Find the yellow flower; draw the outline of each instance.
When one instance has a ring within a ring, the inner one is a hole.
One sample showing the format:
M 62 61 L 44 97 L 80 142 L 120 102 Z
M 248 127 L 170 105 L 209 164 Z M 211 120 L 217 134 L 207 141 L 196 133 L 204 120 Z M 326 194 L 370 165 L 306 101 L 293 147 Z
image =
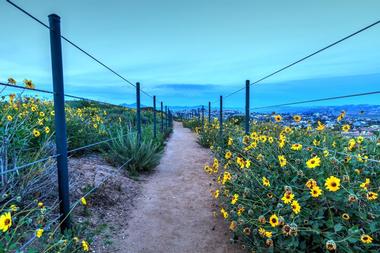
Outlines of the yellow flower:
M 293 200 L 293 203 L 292 201 L 291 207 L 294 213 L 297 214 L 300 212 L 301 208 L 301 207 L 298 202 L 297 200 Z
M 312 158 L 307 161 L 306 164 L 308 168 L 312 169 L 316 167 L 320 166 L 320 161 L 321 161 L 319 157 L 317 156 L 316 156 Z
M 229 151 L 227 151 L 225 155 L 225 159 L 230 159 L 232 157 L 232 153 Z
M 368 192 L 367 195 L 367 199 L 370 200 L 376 200 L 378 198 L 378 194 L 374 192 Z
M 274 118 L 276 122 L 281 122 L 282 120 L 282 119 L 281 115 L 276 115 Z
M 50 133 L 50 128 L 46 126 L 44 129 L 45 133 L 48 134 Z
M 269 222 L 273 228 L 274 227 L 275 227 L 279 225 L 279 220 L 276 214 L 274 214 L 269 218 Z
M 233 231 L 235 231 L 237 227 L 237 222 L 236 221 L 232 221 L 230 224 L 229 229 Z
M 36 129 L 33 129 L 33 134 L 35 137 L 39 137 L 40 136 L 40 132 Z
M 43 202 L 38 202 L 38 204 L 37 204 L 39 208 L 45 207 L 44 206 Z
M 323 154 L 326 158 L 329 154 L 329 151 L 328 150 L 324 150 L 323 153 Z
M 364 137 L 363 136 L 359 136 L 358 135 L 357 140 L 358 143 L 362 143 L 364 141 Z
M 346 124 L 342 126 L 342 131 L 347 132 L 350 130 L 350 125 Z
M 12 225 L 12 219 L 10 211 L 5 213 L 0 216 L 0 230 L 3 232 L 9 231 L 8 230 Z
M 294 198 L 294 194 L 289 192 L 285 192 L 282 198 L 283 202 L 286 204 L 290 204 Z
M 10 123 L 13 119 L 14 118 L 10 115 L 9 116 L 8 114 L 7 119 Z
M 284 139 L 280 139 L 278 143 L 278 145 L 281 149 L 282 148 L 285 146 L 286 142 L 286 140 Z
M 228 140 L 228 144 L 227 142 L 228 146 L 231 146 L 233 143 L 233 139 L 229 137 Z
M 348 143 L 348 148 L 351 152 L 356 146 L 356 142 L 355 139 L 350 139 Z
M 33 89 L 35 88 L 35 86 L 32 81 L 33 80 L 29 80 L 25 79 L 24 82 L 26 88 Z
M 311 187 L 310 193 L 312 197 L 316 198 L 320 196 L 321 194 L 322 196 L 322 190 L 319 188 L 321 187 L 315 186 L 312 188 Z
M 316 186 L 317 186 L 317 182 L 313 179 L 309 179 L 305 185 L 310 189 L 311 189 Z
M 345 117 L 346 113 L 345 111 L 342 111 L 340 115 L 337 117 L 337 121 L 339 122 L 340 121 Z
M 40 113 L 39 111 L 39 115 L 41 118 L 45 116 L 45 113 L 41 111 Z
M 241 215 L 245 210 L 245 208 L 243 207 L 239 207 L 237 212 L 238 216 L 242 216 Z
M 83 250 L 87 252 L 88 250 L 89 252 L 89 244 L 84 240 L 82 240 L 82 246 Z
M 231 180 L 232 177 L 231 174 L 227 171 L 226 170 L 223 174 L 222 184 L 224 185 L 224 184 L 230 180 Z
M 314 139 L 313 142 L 314 147 L 315 146 L 319 146 L 320 144 L 320 140 L 318 140 Z
M 267 231 L 263 228 L 260 227 L 258 230 L 259 234 L 263 237 L 271 238 L 272 236 L 272 232 L 268 231 Z
M 15 94 L 10 94 L 9 97 L 11 105 L 12 104 L 16 96 Z
M 236 204 L 237 200 L 238 202 L 239 195 L 238 194 L 234 194 L 232 198 L 231 203 L 232 205 Z
M 270 238 L 272 237 L 272 232 L 268 231 L 265 232 L 265 237 Z
M 219 196 L 220 191 L 218 189 L 216 190 L 215 190 L 214 194 L 214 198 L 218 198 Z
M 87 201 L 86 201 L 85 197 L 83 197 L 79 200 L 81 200 L 82 205 L 86 206 L 87 205 Z
M 370 183 L 370 179 L 368 177 L 367 179 L 366 177 L 365 182 L 361 183 L 360 186 L 362 188 L 366 190 L 368 189 Z
M 44 230 L 42 229 L 37 229 L 36 232 L 36 237 L 39 238 L 43 235 Z
M 10 207 L 10 209 L 14 212 L 16 212 L 18 209 L 18 207 L 14 204 L 13 203 Z
M 368 244 L 372 243 L 373 239 L 372 237 L 366 234 L 363 234 L 361 237 L 361 241 L 366 244 Z
M 299 115 L 294 115 L 293 117 L 294 121 L 298 123 L 299 122 L 301 121 L 302 117 Z
M 223 215 L 224 219 L 227 219 L 228 217 L 228 212 L 223 208 L 221 208 L 221 214 Z
M 266 177 L 262 177 L 262 182 L 264 186 L 269 187 L 270 187 L 270 182 Z
M 318 125 L 316 129 L 318 131 L 323 131 L 325 129 L 325 125 L 321 122 L 319 120 L 318 123 L 317 121 Z
M 302 150 L 302 145 L 297 143 L 295 145 L 294 143 L 291 147 L 291 149 L 297 151 Z
M 282 167 L 286 166 L 287 162 L 286 158 L 284 157 L 286 156 L 281 155 L 279 157 L 278 155 L 279 164 L 280 162 L 280 167 Z
M 334 176 L 330 176 L 330 177 L 326 179 L 325 184 L 326 189 L 327 189 L 332 192 L 335 192 L 339 190 L 340 188 L 340 179 Z

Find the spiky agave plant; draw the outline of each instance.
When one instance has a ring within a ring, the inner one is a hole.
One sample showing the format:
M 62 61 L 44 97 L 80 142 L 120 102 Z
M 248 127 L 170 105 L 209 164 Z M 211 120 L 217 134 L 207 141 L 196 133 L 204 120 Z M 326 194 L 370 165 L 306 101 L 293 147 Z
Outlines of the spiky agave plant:
M 156 167 L 159 163 L 162 153 L 162 148 L 160 144 L 150 139 L 143 137 L 140 143 L 138 142 L 137 137 L 137 133 L 132 131 L 124 132 L 126 131 L 120 128 L 115 130 L 114 135 L 113 141 L 109 143 L 109 150 L 106 151 L 106 155 L 111 162 L 117 165 L 121 165 L 127 162 L 126 168 L 132 175 L 140 172 L 149 171 Z

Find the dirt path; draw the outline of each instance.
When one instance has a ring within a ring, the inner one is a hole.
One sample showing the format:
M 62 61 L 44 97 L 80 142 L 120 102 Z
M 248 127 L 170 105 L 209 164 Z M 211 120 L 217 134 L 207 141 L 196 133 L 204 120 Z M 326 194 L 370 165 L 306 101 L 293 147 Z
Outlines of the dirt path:
M 210 179 L 203 171 L 203 167 L 210 159 L 210 152 L 196 144 L 196 137 L 187 129 L 183 128 L 180 123 L 174 123 L 174 132 L 168 143 L 163 157 L 157 171 L 150 176 L 143 185 L 142 194 L 136 201 L 136 206 L 133 210 L 127 229 L 120 236 L 124 239 L 114 242 L 120 250 L 117 252 L 144 253 L 209 253 L 240 252 L 237 245 L 230 245 L 229 240 L 228 228 L 222 221 L 213 217 L 212 208 L 213 200 L 209 192 L 210 188 Z

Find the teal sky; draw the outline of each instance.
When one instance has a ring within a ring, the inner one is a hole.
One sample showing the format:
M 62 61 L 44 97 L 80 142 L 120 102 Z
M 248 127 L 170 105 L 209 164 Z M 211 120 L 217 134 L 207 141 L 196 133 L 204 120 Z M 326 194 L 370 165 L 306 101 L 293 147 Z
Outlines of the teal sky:
M 172 0 L 107 1 L 103 0 L 54 0 L 13 1 L 47 23 L 49 13 L 56 13 L 62 17 L 62 34 L 90 52 L 133 82 L 140 81 L 144 90 L 171 105 L 196 105 L 214 101 L 222 94 L 226 94 L 242 87 L 246 79 L 255 80 L 297 59 L 380 19 L 380 0 L 321 0 L 317 1 L 291 0 L 286 1 L 274 0 L 261 1 L 253 0 L 194 0 L 190 1 Z M 261 106 L 322 97 L 380 90 L 380 29 L 379 25 L 284 72 L 252 88 L 252 106 Z M 32 79 L 39 88 L 51 89 L 51 75 L 49 37 L 48 30 L 2 0 L 0 4 L 0 80 L 5 81 L 10 75 L 19 80 L 26 78 Z M 63 43 L 65 83 L 67 93 L 117 103 L 134 103 L 134 89 L 69 45 Z M 362 103 L 379 104 L 379 95 L 319 104 L 333 104 Z M 226 100 L 227 106 L 242 106 L 244 94 L 239 93 Z M 143 104 L 151 104 L 150 98 L 143 96 Z

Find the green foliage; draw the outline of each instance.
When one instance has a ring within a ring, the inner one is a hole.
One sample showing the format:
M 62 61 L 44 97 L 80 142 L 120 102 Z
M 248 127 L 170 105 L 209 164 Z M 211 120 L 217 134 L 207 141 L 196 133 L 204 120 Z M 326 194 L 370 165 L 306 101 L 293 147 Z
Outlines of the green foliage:
M 234 238 L 238 238 L 249 250 L 260 252 L 327 252 L 329 246 L 337 248 L 337 252 L 377 252 L 380 246 L 380 209 L 379 198 L 371 199 L 367 196 L 371 193 L 378 194 L 380 189 L 379 164 L 368 160 L 368 158 L 380 160 L 379 135 L 367 138 L 342 136 L 342 122 L 331 128 L 322 128 L 320 123 L 304 127 L 296 126 L 291 128 L 277 123 L 258 123 L 252 125 L 252 131 L 249 136 L 245 136 L 242 128 L 234 119 L 224 124 L 224 135 L 222 141 L 217 134 L 217 124 L 209 125 L 204 132 L 199 132 L 199 140 L 208 139 L 207 144 L 211 146 L 216 158 L 213 165 L 204 167 L 207 172 L 214 175 L 218 183 L 214 193 L 219 202 L 220 213 L 228 220 Z M 332 175 L 340 180 L 340 187 L 335 191 L 329 190 L 325 183 Z M 320 165 L 312 167 L 307 162 L 316 157 L 320 158 Z M 286 204 L 282 198 L 288 193 L 294 195 L 293 200 Z M 364 235 L 372 236 L 373 242 L 368 244 L 361 241 Z M 317 188 L 322 189 L 322 194 L 315 197 L 310 193 Z M 272 226 L 269 220 L 272 215 L 276 215 L 278 223 Z M 311 187 L 306 184 L 312 178 L 317 184 Z M 294 200 L 300 205 L 300 212 L 296 211 Z M 281 167 L 281 156 L 287 161 Z M 302 148 L 296 149 L 295 144 L 303 144 Z M 265 177 L 271 185 L 264 185 Z M 369 180 L 368 186 L 364 187 L 365 180 Z
M 126 167 L 129 172 L 133 175 L 142 172 L 150 171 L 158 165 L 162 154 L 163 144 L 163 137 L 159 137 L 159 140 L 154 140 L 149 136 L 144 135 L 139 144 L 137 137 L 137 133 L 132 131 L 126 132 L 121 128 L 116 130 L 113 141 L 108 144 L 109 149 L 105 151 L 106 156 L 111 162 L 116 164 L 120 166 L 126 163 Z

